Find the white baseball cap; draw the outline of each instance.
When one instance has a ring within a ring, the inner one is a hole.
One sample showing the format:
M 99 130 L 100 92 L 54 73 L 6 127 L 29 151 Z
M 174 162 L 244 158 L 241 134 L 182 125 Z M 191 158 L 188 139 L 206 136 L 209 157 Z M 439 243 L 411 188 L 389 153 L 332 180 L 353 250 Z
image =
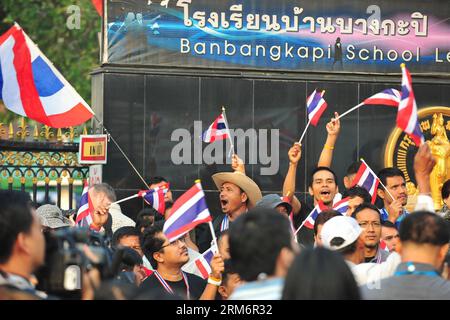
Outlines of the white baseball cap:
M 363 231 L 363 230 L 355 219 L 348 216 L 337 216 L 327 221 L 323 226 L 321 232 L 321 236 L 324 247 L 328 248 L 331 250 L 339 250 L 355 242 Z M 337 246 L 335 245 L 331 245 L 332 240 L 339 237 L 345 241 L 343 243 Z

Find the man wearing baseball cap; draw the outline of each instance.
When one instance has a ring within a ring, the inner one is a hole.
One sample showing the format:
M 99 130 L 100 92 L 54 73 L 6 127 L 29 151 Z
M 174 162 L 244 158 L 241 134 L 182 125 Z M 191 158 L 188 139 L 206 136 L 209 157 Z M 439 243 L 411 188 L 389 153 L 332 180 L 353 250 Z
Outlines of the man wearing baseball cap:
M 397 266 L 401 263 L 401 257 L 396 253 L 392 253 L 385 262 L 380 264 L 370 263 L 363 263 L 365 258 L 365 252 L 364 239 L 362 235 L 363 230 L 355 219 L 347 216 L 337 216 L 327 221 L 322 227 L 321 234 L 323 246 L 331 250 L 341 253 L 351 269 L 358 284 L 363 285 L 367 284 L 367 287 L 373 287 L 379 285 L 380 280 L 393 275 Z

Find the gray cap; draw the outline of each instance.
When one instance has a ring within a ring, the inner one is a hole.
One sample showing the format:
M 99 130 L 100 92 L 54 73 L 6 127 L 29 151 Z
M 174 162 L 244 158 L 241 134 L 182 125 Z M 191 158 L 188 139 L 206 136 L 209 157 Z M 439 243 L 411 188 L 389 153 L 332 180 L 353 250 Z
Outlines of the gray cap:
M 257 202 L 255 207 L 276 209 L 275 208 L 279 205 L 283 205 L 287 207 L 289 213 L 290 212 L 292 211 L 292 205 L 287 202 L 282 200 L 282 199 L 279 195 L 275 194 L 268 194 L 263 197 Z
M 46 204 L 39 207 L 36 212 L 40 220 L 42 225 L 51 229 L 55 229 L 63 227 L 70 227 L 71 225 L 70 220 L 63 216 L 61 209 L 55 205 Z

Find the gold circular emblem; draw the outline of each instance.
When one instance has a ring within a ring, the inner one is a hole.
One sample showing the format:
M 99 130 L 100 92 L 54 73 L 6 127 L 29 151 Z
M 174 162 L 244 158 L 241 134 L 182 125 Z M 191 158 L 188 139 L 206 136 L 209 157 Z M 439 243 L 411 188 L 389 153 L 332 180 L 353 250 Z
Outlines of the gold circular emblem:
M 432 153 L 436 160 L 436 164 L 431 174 L 430 181 L 435 210 L 439 210 L 442 206 L 441 188 L 444 182 L 450 178 L 450 142 L 448 138 L 450 135 L 450 107 L 436 106 L 418 110 L 418 117 L 420 126 L 425 138 L 426 142 L 430 147 Z M 414 207 L 416 197 L 418 193 L 413 168 L 414 157 L 418 149 L 412 139 L 399 128 L 395 128 L 390 135 L 386 146 L 384 163 L 385 167 L 398 167 L 405 175 L 409 198 L 407 209 L 411 211 Z

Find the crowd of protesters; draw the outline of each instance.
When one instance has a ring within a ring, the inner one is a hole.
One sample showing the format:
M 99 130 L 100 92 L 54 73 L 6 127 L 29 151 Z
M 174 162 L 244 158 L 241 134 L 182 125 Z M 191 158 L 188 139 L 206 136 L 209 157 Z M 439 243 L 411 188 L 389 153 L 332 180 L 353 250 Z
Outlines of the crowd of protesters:
M 297 168 L 302 152 L 301 145 L 295 143 L 288 152 L 289 167 L 280 195 L 271 194 L 263 197 L 258 185 L 246 175 L 244 165 L 237 155 L 233 156 L 232 171 L 216 173 L 212 177 L 218 189 L 221 210 L 212 223 L 218 248 L 212 252 L 206 276 L 196 262 L 204 260 L 214 238 L 209 228 L 197 228 L 170 242 L 164 231 L 164 223 L 171 214 L 173 199 L 170 191 L 165 194 L 165 212 L 161 213 L 152 207 L 143 208 L 134 221 L 122 213 L 113 188 L 105 183 L 90 186 L 89 193 L 92 207 L 90 227 L 85 229 L 76 226 L 74 215 L 66 216 L 58 206 L 48 204 L 35 208 L 26 192 L 0 190 L 0 299 L 144 299 L 148 300 L 171 299 L 201 300 L 354 299 L 450 299 L 450 285 L 448 267 L 450 233 L 449 229 L 450 181 L 445 182 L 442 188 L 443 209 L 435 213 L 431 195 L 429 178 L 435 163 L 427 144 L 421 145 L 414 159 L 414 170 L 419 192 L 415 210 L 409 213 L 405 208 L 408 198 L 404 174 L 396 168 L 383 168 L 378 175 L 382 184 L 378 189 L 379 207 L 372 204 L 372 197 L 365 188 L 351 186 L 360 163 L 351 164 L 344 179 L 345 190 L 341 195 L 337 188 L 338 179 L 331 167 L 334 147 L 340 130 L 339 121 L 334 119 L 327 124 L 328 136 L 316 168 L 311 172 L 308 191 L 315 207 L 319 202 L 326 207 L 315 219 L 313 228 L 304 227 L 314 207 L 307 202 L 300 201 L 295 197 Z M 348 210 L 344 213 L 333 210 L 333 205 L 343 197 L 349 197 Z M 167 179 L 155 177 L 149 184 L 150 189 L 166 183 Z

